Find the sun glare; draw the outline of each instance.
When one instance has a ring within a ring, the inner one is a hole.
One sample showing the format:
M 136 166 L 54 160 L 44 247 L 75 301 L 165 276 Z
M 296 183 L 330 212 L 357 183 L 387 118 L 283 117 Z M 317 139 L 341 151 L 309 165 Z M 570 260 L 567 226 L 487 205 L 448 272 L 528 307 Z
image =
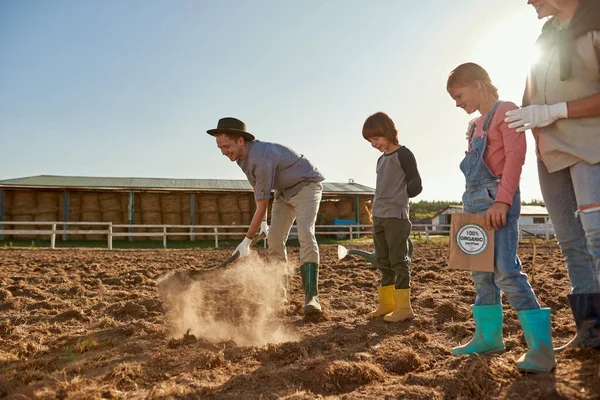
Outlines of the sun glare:
M 501 20 L 482 33 L 479 39 L 472 48 L 471 59 L 486 69 L 489 73 L 494 83 L 499 90 L 501 99 L 511 100 L 517 103 L 521 100 L 526 77 L 530 66 L 539 59 L 539 51 L 535 45 L 535 41 L 539 35 L 544 21 L 538 21 L 533 10 L 527 10 Z

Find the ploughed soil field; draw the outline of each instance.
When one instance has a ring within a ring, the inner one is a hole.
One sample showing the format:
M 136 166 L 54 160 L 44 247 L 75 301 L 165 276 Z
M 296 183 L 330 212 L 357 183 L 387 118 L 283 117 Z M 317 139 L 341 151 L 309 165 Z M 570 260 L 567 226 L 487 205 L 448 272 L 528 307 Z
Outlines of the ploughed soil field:
M 551 374 L 523 375 L 517 371 L 516 360 L 527 349 L 516 314 L 505 300 L 504 334 L 507 352 L 492 355 L 452 357 L 450 348 L 469 339 L 474 329 L 470 310 L 475 294 L 468 272 L 446 269 L 447 244 L 415 244 L 412 267 L 412 296 L 415 319 L 397 324 L 365 319 L 365 314 L 375 307 L 379 274 L 363 259 L 338 260 L 336 245 L 321 246 L 320 295 L 326 316 L 318 320 L 304 320 L 301 281 L 297 266 L 298 248 L 288 248 L 292 269 L 286 276 L 284 266 L 264 263 L 265 250 L 224 269 L 211 271 L 228 258 L 232 250 L 88 250 L 0 249 L 0 398 L 92 399 L 97 398 L 158 399 L 177 398 L 252 399 L 301 399 L 324 398 L 363 399 L 386 398 L 430 399 L 481 398 L 583 399 L 600 398 L 600 354 L 591 350 L 569 350 L 557 356 L 558 368 Z M 557 245 L 522 243 L 519 253 L 541 304 L 552 308 L 554 345 L 563 345 L 576 330 L 566 298 L 570 283 Z

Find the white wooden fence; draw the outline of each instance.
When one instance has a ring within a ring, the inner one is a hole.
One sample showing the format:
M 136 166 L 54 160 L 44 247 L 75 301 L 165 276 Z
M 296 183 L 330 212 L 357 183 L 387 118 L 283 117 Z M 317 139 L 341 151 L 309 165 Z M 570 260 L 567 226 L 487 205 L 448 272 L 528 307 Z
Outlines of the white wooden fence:
M 167 248 L 168 236 L 188 236 L 192 242 L 199 236 L 214 237 L 215 248 L 219 248 L 219 236 L 237 235 L 244 236 L 249 225 L 144 225 L 114 224 L 110 222 L 73 222 L 21 221 L 0 221 L 0 237 L 7 235 L 30 235 L 43 236 L 47 235 L 50 239 L 51 249 L 56 247 L 56 235 L 106 235 L 109 250 L 113 249 L 113 239 L 117 237 L 126 237 L 130 238 L 151 236 L 162 237 L 163 248 Z M 350 244 L 359 237 L 372 235 L 372 225 L 316 225 L 315 230 L 316 235 L 326 235 L 335 236 L 340 239 L 349 239 Z M 424 235 L 427 243 L 431 236 L 448 235 L 450 225 L 413 224 L 412 232 L 414 236 Z M 551 224 L 545 223 L 544 235 L 532 234 L 531 232 L 540 230 L 540 224 L 530 225 L 521 225 L 519 231 L 520 238 L 527 236 L 544 237 L 547 243 L 553 235 Z M 136 228 L 140 229 L 153 228 L 163 229 L 162 231 L 150 232 L 135 232 Z M 74 226 L 86 226 L 85 230 L 68 230 Z M 123 232 L 119 231 L 115 232 L 116 228 L 129 230 Z M 4 229 L 6 224 L 14 227 L 11 229 Z M 40 229 L 39 226 L 48 227 L 47 229 Z M 21 229 L 21 227 L 33 226 L 34 227 Z

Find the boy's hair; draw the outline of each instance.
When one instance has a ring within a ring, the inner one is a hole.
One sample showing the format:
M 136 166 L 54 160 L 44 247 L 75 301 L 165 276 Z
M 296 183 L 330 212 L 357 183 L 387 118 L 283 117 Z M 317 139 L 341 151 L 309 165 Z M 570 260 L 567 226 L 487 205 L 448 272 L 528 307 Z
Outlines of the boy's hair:
M 393 144 L 398 145 L 398 132 L 392 119 L 384 112 L 377 112 L 367 118 L 363 126 L 362 133 L 363 136 L 368 142 L 371 137 L 385 137 L 390 140 Z
M 447 83 L 447 89 L 457 85 L 473 85 L 478 81 L 496 97 L 498 97 L 498 89 L 494 86 L 488 73 L 484 68 L 475 63 L 468 62 L 460 65 L 450 72 Z

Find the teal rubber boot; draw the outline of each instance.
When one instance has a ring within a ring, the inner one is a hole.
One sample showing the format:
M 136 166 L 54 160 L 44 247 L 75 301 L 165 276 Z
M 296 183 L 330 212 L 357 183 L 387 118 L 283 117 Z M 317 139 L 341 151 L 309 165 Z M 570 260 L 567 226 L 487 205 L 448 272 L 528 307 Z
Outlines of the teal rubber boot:
M 537 309 L 518 311 L 517 314 L 522 326 L 525 338 L 529 351 L 518 359 L 517 364 L 519 371 L 526 372 L 550 372 L 555 368 L 556 364 L 555 355 L 552 343 L 551 332 L 551 320 L 549 308 Z
M 502 325 L 503 321 L 502 304 L 488 305 L 479 306 L 473 305 L 472 309 L 475 326 L 475 332 L 473 337 L 467 344 L 456 347 L 452 350 L 452 354 L 456 355 L 471 354 L 480 354 L 505 351 L 505 348 L 502 336 Z
M 322 313 L 322 311 L 318 296 L 318 275 L 319 269 L 317 263 L 305 263 L 300 268 L 305 294 L 304 315 L 311 314 Z

